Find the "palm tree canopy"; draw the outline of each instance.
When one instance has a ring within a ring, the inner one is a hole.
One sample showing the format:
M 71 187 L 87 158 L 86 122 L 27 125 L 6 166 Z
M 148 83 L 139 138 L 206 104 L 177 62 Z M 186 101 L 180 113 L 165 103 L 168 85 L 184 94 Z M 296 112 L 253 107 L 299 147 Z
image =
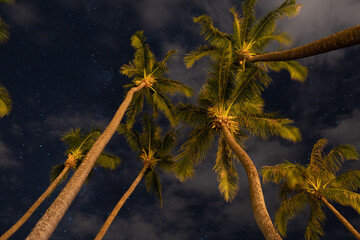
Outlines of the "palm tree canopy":
M 228 60 L 230 64 L 234 64 L 240 68 L 258 67 L 264 71 L 271 70 L 278 72 L 283 68 L 289 72 L 292 79 L 302 81 L 306 79 L 307 75 L 307 69 L 295 61 L 291 61 L 271 62 L 255 64 L 248 61 L 244 61 L 245 56 L 259 55 L 265 52 L 267 47 L 270 43 L 275 41 L 282 45 L 289 45 L 291 42 L 289 35 L 284 32 L 280 32 L 277 28 L 277 21 L 283 17 L 292 17 L 297 15 L 302 5 L 295 2 L 297 0 L 286 0 L 278 7 L 268 13 L 260 19 L 256 19 L 254 9 L 255 5 L 257 1 L 253 0 L 245 0 L 242 5 L 242 10 L 240 15 L 234 8 L 229 9 L 233 16 L 233 34 L 223 33 L 214 26 L 212 20 L 209 16 L 203 15 L 193 19 L 194 21 L 201 24 L 201 33 L 210 45 L 201 46 L 196 50 L 189 53 L 185 58 L 186 67 L 191 67 L 195 62 L 206 56 L 218 58 L 225 55 L 232 56 Z
M 264 182 L 273 182 L 281 185 L 280 190 L 280 196 L 283 200 L 276 214 L 275 223 L 280 233 L 285 237 L 287 222 L 291 219 L 306 207 L 307 203 L 310 203 L 311 209 L 310 219 L 305 234 L 305 239 L 319 239 L 319 237 L 324 235 L 322 228 L 325 217 L 321 209 L 321 204 L 320 197 L 333 201 L 345 206 L 350 206 L 360 214 L 360 194 L 355 192 L 360 188 L 360 170 L 352 170 L 336 176 L 342 164 L 345 160 L 358 160 L 360 156 L 353 145 L 341 145 L 331 149 L 327 154 L 323 151 L 327 143 L 327 139 L 320 139 L 314 146 L 311 154 L 310 163 L 305 166 L 298 164 L 287 162 L 273 166 L 264 166 L 261 171 Z
M 222 129 L 221 124 L 225 123 L 235 138 L 242 143 L 248 134 L 265 139 L 274 136 L 279 136 L 294 142 L 300 140 L 300 133 L 298 129 L 290 124 L 293 122 L 289 119 L 281 118 L 277 113 L 264 113 L 264 103 L 260 95 L 264 87 L 268 85 L 269 79 L 263 72 L 256 69 L 251 69 L 243 71 L 237 71 L 232 68 L 227 72 L 222 72 L 221 58 L 218 62 L 212 63 L 208 78 L 206 83 L 203 87 L 198 100 L 199 106 L 195 106 L 190 104 L 180 104 L 177 109 L 178 117 L 181 121 L 194 127 L 187 141 L 182 145 L 176 166 L 176 173 L 181 182 L 194 175 L 194 166 L 202 161 L 205 157 L 207 152 L 211 146 L 219 129 Z M 234 157 L 221 132 L 220 134 L 218 149 L 216 161 L 214 168 L 218 175 L 218 179 L 220 183 L 219 188 L 226 201 L 231 201 L 236 195 L 238 188 L 238 176 L 235 169 Z
M 177 131 L 172 129 L 162 136 L 161 132 L 161 128 L 155 125 L 154 120 L 145 114 L 142 116 L 142 132 L 140 133 L 134 129 L 130 129 L 128 125 L 124 124 L 120 124 L 117 131 L 119 134 L 124 135 L 129 145 L 133 151 L 138 153 L 138 157 L 143 161 L 143 163 L 148 165 L 148 169 L 145 173 L 145 180 L 146 188 L 149 192 L 153 192 L 159 199 L 162 207 L 161 185 L 156 169 L 159 169 L 166 172 L 172 172 L 174 168 L 174 158 L 171 152 L 176 143 Z
M 75 129 L 71 129 L 69 132 L 65 133 L 61 140 L 66 144 L 67 148 L 64 154 L 69 157 L 71 156 L 75 161 L 71 167 L 74 169 L 77 169 L 84 159 L 86 155 L 92 146 L 99 137 L 102 130 L 96 129 L 89 131 L 83 131 L 79 128 Z M 103 151 L 99 156 L 95 164 L 95 167 L 101 167 L 106 169 L 113 170 L 119 165 L 121 161 L 120 158 L 114 155 L 107 153 Z M 50 181 L 52 182 L 62 171 L 67 163 L 54 166 L 50 172 Z M 63 179 L 64 180 L 67 178 L 68 174 L 66 174 Z M 88 179 L 92 175 L 90 172 Z
M 5 87 L 0 85 L 0 117 L 4 117 L 4 116 L 9 114 L 11 110 L 12 106 L 12 102 L 8 91 Z
M 175 124 L 175 120 L 173 114 L 174 107 L 165 94 L 172 94 L 179 93 L 188 96 L 192 95 L 193 92 L 191 88 L 180 82 L 166 78 L 165 75 L 167 71 L 167 62 L 176 52 L 175 50 L 171 50 L 167 53 L 162 61 L 156 61 L 154 54 L 151 51 L 149 47 L 145 42 L 145 38 L 142 31 L 137 31 L 131 38 L 131 45 L 135 50 L 134 59 L 127 64 L 124 64 L 120 69 L 121 73 L 132 79 L 132 83 L 125 85 L 125 88 L 130 88 L 138 85 L 142 82 L 145 82 L 145 87 L 135 94 L 127 112 L 127 124 L 131 127 L 135 120 L 135 116 L 139 114 L 143 106 L 143 101 L 146 97 L 147 102 L 151 105 L 155 115 L 159 110 L 164 113 L 169 120 L 171 124 Z
M 9 40 L 10 34 L 10 29 L 9 25 L 8 25 L 3 21 L 1 17 L 0 18 L 0 45 L 5 43 L 5 42 Z M 10 3 L 15 2 L 12 0 L 0 0 L 0 2 Z

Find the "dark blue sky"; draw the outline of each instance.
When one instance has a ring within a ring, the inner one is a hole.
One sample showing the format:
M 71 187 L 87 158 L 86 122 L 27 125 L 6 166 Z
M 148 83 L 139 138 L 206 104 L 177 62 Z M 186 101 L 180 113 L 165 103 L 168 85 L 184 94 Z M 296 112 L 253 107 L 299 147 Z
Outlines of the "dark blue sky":
M 72 128 L 97 126 L 105 127 L 122 101 L 124 94 L 123 85 L 130 81 L 119 73 L 118 68 L 132 59 L 133 51 L 130 45 L 130 36 L 139 30 L 143 30 L 151 48 L 159 59 L 170 49 L 176 49 L 180 52 L 170 65 L 170 77 L 188 84 L 197 91 L 204 82 L 206 62 L 201 62 L 188 71 L 182 62 L 183 55 L 202 43 L 197 24 L 192 23 L 192 17 L 202 14 L 210 15 L 221 30 L 228 31 L 232 28 L 229 7 L 234 6 L 239 9 L 241 1 L 226 0 L 221 2 L 213 0 L 188 1 L 144 0 L 106 0 L 102 1 L 72 0 L 25 1 L 18 0 L 13 5 L 0 4 L 0 15 L 11 27 L 11 39 L 4 45 L 0 46 L 0 81 L 10 92 L 13 102 L 13 109 L 9 116 L 0 119 L 0 233 L 6 232 L 48 186 L 50 168 L 65 161 L 65 147 L 60 140 L 61 135 Z M 353 144 L 360 152 L 360 73 L 359 46 L 301 60 L 309 69 L 309 77 L 304 84 L 290 81 L 287 73 L 271 74 L 275 82 L 265 91 L 266 111 L 279 111 L 285 116 L 293 119 L 302 132 L 303 139 L 302 143 L 292 144 L 276 139 L 265 142 L 252 138 L 247 142 L 247 150 L 258 168 L 264 165 L 273 165 L 286 160 L 305 163 L 315 142 L 320 138 L 328 137 L 330 146 L 342 144 Z M 262 235 L 256 226 L 250 208 L 245 172 L 238 166 L 240 178 L 240 192 L 233 202 L 227 205 L 221 197 L 215 175 L 212 171 L 214 150 L 198 168 L 194 178 L 182 184 L 173 176 L 162 176 L 163 192 L 163 209 L 155 197 L 146 192 L 144 184 L 140 183 L 115 220 L 105 239 L 204 239 L 261 239 Z M 141 164 L 132 153 L 121 136 L 114 136 L 107 147 L 108 151 L 122 157 L 123 163 L 117 170 L 110 172 L 97 169 L 90 182 L 84 186 L 55 232 L 52 239 L 90 239 L 94 237 L 109 213 L 141 169 Z M 294 39 L 294 47 L 358 24 L 360 4 L 357 0 L 329 1 L 323 2 L 302 0 L 304 6 L 297 18 L 282 21 L 280 25 L 282 29 L 290 32 Z M 12 239 L 24 239 L 63 186 L 61 184 Z M 325 209 L 327 220 L 325 227 L 328 239 L 348 239 L 350 235 L 330 212 Z M 303 214 L 289 223 L 288 239 L 302 239 L 309 214 L 305 210 Z M 279 203 L 276 186 L 266 184 L 264 190 L 267 206 L 272 218 Z M 336 206 L 358 230 L 360 226 L 359 216 L 351 209 Z M 257 12 L 261 15 L 281 1 L 263 1 L 258 2 Z M 360 169 L 359 162 L 345 163 L 344 168 Z M 174 101 L 195 101 L 178 97 L 174 97 Z M 180 142 L 187 138 L 184 133 Z

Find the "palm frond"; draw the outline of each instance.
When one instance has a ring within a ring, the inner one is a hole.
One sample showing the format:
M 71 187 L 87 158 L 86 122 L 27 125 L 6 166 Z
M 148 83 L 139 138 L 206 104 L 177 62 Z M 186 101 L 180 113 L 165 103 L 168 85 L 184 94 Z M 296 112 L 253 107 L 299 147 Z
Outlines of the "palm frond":
M 121 163 L 121 159 L 118 157 L 114 155 L 102 152 L 99 156 L 97 160 L 96 161 L 96 166 L 99 166 L 106 169 L 113 170 Z
M 192 125 L 203 126 L 208 125 L 209 123 L 208 114 L 207 109 L 195 106 L 195 105 L 190 104 L 186 104 L 180 103 L 176 108 L 176 115 L 178 119 L 184 123 Z
M 346 160 L 358 160 L 360 155 L 359 154 L 356 150 L 356 148 L 352 145 L 339 145 L 339 146 L 333 149 L 322 159 L 320 167 L 324 170 L 334 173 L 338 172 L 340 168 L 342 163 Z
M 146 171 L 145 176 L 145 180 L 146 188 L 148 192 L 153 193 L 159 198 L 161 206 L 162 208 L 162 202 L 161 187 L 162 189 L 157 173 L 152 169 L 150 168 Z
M 59 164 L 61 165 L 57 165 L 52 168 L 50 172 L 50 182 L 52 182 L 60 175 L 63 170 L 64 170 L 65 166 L 64 164 Z M 60 182 L 65 181 L 68 176 L 68 171 L 60 181 L 59 183 L 62 183 Z
M 244 48 L 247 46 L 242 45 L 249 40 L 250 36 L 250 31 L 255 20 L 255 13 L 254 8 L 257 1 L 258 0 L 246 0 L 242 2 L 242 14 L 244 19 L 242 24 L 241 25 L 241 30 L 240 34 L 242 37 L 242 43 L 241 47 Z
M 179 93 L 186 95 L 188 97 L 192 95 L 193 94 L 193 90 L 182 82 L 176 81 L 170 79 L 162 78 L 161 81 L 157 81 L 154 85 L 154 88 L 159 89 L 161 92 L 166 93 L 172 94 Z
M 7 25 L 0 17 L 0 44 L 4 44 L 5 42 L 9 40 L 10 34 L 10 29 L 9 25 Z
M 181 146 L 180 151 L 177 157 L 176 165 L 176 174 L 180 181 L 184 181 L 190 177 L 194 174 L 193 166 L 201 162 L 205 157 L 208 150 L 211 146 L 214 138 L 214 132 L 215 130 L 210 127 L 212 126 L 207 126 L 205 127 L 195 127 L 191 133 L 187 141 Z
M 339 188 L 350 191 L 357 191 L 360 187 L 360 170 L 350 170 L 340 175 L 335 178 L 329 183 L 330 185 L 331 186 L 335 188 Z
M 161 156 L 156 155 L 157 158 L 161 160 L 157 162 L 156 167 L 163 171 L 168 173 L 172 173 L 175 172 L 175 165 L 174 156 L 170 154 L 161 154 Z
M 234 165 L 232 152 L 230 148 L 223 137 L 220 137 L 219 140 L 216 163 L 213 169 L 214 169 L 217 174 L 217 179 L 219 183 L 219 189 L 221 194 L 224 198 L 226 202 L 232 201 L 235 197 L 238 191 L 239 187 L 239 178 Z
M 12 108 L 12 103 L 8 90 L 4 87 L 0 85 L 0 117 L 4 117 L 4 116 L 9 114 Z M 1 37 L 1 31 L 0 33 L 0 39 Z M 1 21 L 0 23 L 1 25 Z
M 204 57 L 208 56 L 212 56 L 218 53 L 219 52 L 219 48 L 215 46 L 211 46 L 205 45 L 206 46 L 202 46 L 198 47 L 198 49 L 189 53 L 184 57 L 184 61 L 187 68 L 191 68 L 195 63 Z
M 254 43 L 253 48 L 258 49 L 264 49 L 266 45 L 268 45 L 270 42 L 275 41 L 279 43 L 281 47 L 282 46 L 287 46 L 291 45 L 292 41 L 292 39 L 290 35 L 288 33 L 284 32 L 279 32 L 281 33 L 272 34 L 261 37 Z
M 325 197 L 327 200 L 334 201 L 344 206 L 349 206 L 353 208 L 359 215 L 360 213 L 360 194 L 350 191 L 342 189 L 336 188 L 332 188 L 328 187 L 330 188 L 324 188 L 320 190 L 321 195 Z
M 145 45 L 145 40 L 146 40 L 144 36 L 143 31 L 137 31 L 131 38 L 131 46 L 135 49 L 134 60 L 133 62 L 136 67 L 140 69 L 145 70 L 146 73 L 150 73 L 153 67 L 155 60 L 153 53 L 150 51 L 149 47 L 146 43 Z
M 256 136 L 260 137 L 264 139 L 267 139 L 272 136 L 279 136 L 290 141 L 295 142 L 301 140 L 301 137 L 299 129 L 293 126 L 291 126 L 292 120 L 278 117 L 274 114 L 265 113 L 259 114 L 255 114 L 247 113 L 249 114 L 244 114 L 237 116 L 237 122 L 241 128 L 248 131 L 252 134 Z
M 308 201 L 308 196 L 306 192 L 307 191 L 302 191 L 294 196 L 282 202 L 279 208 L 276 213 L 275 218 L 275 226 L 281 235 L 285 237 L 286 235 L 286 229 L 288 221 L 298 214 L 305 208 L 306 204 Z
M 322 160 L 324 156 L 324 149 L 328 142 L 327 139 L 320 139 L 315 143 L 311 153 L 310 162 L 310 168 L 314 171 L 319 171 L 320 167 L 321 169 Z
M 164 137 L 160 140 L 160 145 L 157 152 L 160 154 L 169 152 L 176 144 L 177 134 L 178 136 L 178 131 L 172 129 L 167 133 L 166 133 Z
M 117 132 L 122 135 L 124 135 L 130 147 L 135 151 L 141 151 L 146 148 L 145 147 L 142 143 L 138 132 L 134 130 L 132 130 L 127 126 L 123 124 L 120 124 L 117 129 Z
M 321 202 L 312 200 L 314 201 L 310 201 L 311 204 L 310 217 L 308 225 L 306 228 L 305 233 L 305 239 L 310 240 L 319 240 L 320 236 L 324 236 L 323 225 L 324 222 L 326 218 L 321 208 Z
M 303 82 L 306 80 L 308 72 L 307 68 L 301 65 L 299 62 L 295 61 L 278 61 L 274 62 L 267 62 L 265 66 L 276 72 L 278 72 L 283 69 L 287 70 L 289 73 L 292 80 Z
M 241 46 L 242 44 L 242 35 L 241 28 L 243 23 L 243 19 L 240 18 L 239 14 L 233 6 L 232 8 L 231 6 L 230 11 L 233 15 L 233 32 L 232 39 L 236 46 Z
M 200 23 L 201 25 L 200 30 L 206 41 L 213 45 L 220 45 L 220 46 L 230 39 L 230 36 L 227 34 L 222 32 L 213 26 L 213 23 L 212 18 L 206 15 L 201 16 L 193 18 L 195 23 Z
M 261 19 L 259 20 L 252 30 L 250 44 L 267 35 L 271 35 L 275 30 L 276 26 L 276 23 L 278 19 L 286 16 L 287 17 L 293 17 L 297 15 L 300 10 L 301 6 L 301 4 L 297 4 L 295 0 L 285 0 L 280 6 L 267 14 Z
M 174 116 L 174 107 L 170 101 L 169 101 L 165 95 L 161 94 L 158 92 L 154 92 L 152 95 L 152 99 L 157 109 L 161 110 L 165 115 L 173 126 L 176 124 L 176 120 Z
M 126 112 L 126 124 L 129 128 L 133 128 L 132 127 L 135 122 L 135 118 L 141 111 L 143 107 L 143 100 L 145 96 L 146 92 L 147 91 L 139 91 L 134 94 L 131 102 Z

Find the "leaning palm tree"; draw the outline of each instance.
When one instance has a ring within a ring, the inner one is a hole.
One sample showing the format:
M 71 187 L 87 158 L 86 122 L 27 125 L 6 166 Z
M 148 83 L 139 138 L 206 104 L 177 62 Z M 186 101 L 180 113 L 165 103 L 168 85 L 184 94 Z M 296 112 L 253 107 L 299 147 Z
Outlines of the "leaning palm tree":
M 226 72 L 221 71 L 227 63 L 211 62 L 209 76 L 199 96 L 199 106 L 188 104 L 181 104 L 178 108 L 178 116 L 181 121 L 194 127 L 187 141 L 182 145 L 176 166 L 177 176 L 182 182 L 194 174 L 194 165 L 199 164 L 212 144 L 215 136 L 219 136 L 219 141 L 216 161 L 214 169 L 218 175 L 219 189 L 226 201 L 231 201 L 236 195 L 238 188 L 238 177 L 235 167 L 233 152 L 245 169 L 248 178 L 251 203 L 256 222 L 266 239 L 282 239 L 274 227 L 267 211 L 257 170 L 253 162 L 244 150 L 242 145 L 247 133 L 265 139 L 275 135 L 294 142 L 300 139 L 300 134 L 297 128 L 291 126 L 292 120 L 282 118 L 274 113 L 264 113 L 263 108 L 264 104 L 260 94 L 264 86 L 269 85 L 269 80 L 265 74 L 257 69 L 245 69 L 245 71 L 234 71 L 234 66 Z
M 295 61 L 268 62 L 255 64 L 251 62 L 244 60 L 244 56 L 258 55 L 265 52 L 270 43 L 276 42 L 282 45 L 289 45 L 291 42 L 290 36 L 286 33 L 280 31 L 277 27 L 277 22 L 280 17 L 291 17 L 296 16 L 302 6 L 296 3 L 296 0 L 286 0 L 277 8 L 269 12 L 264 16 L 257 20 L 255 16 L 254 8 L 257 0 L 245 0 L 242 5 L 242 10 L 240 15 L 233 7 L 230 10 L 233 16 L 233 33 L 231 34 L 222 32 L 213 25 L 213 21 L 209 16 L 203 15 L 194 19 L 194 21 L 201 24 L 201 33 L 209 45 L 201 46 L 196 50 L 191 52 L 185 57 L 186 66 L 189 68 L 197 61 L 206 56 L 209 56 L 217 59 L 221 58 L 224 61 L 231 61 L 227 63 L 242 69 L 253 67 L 259 68 L 264 71 L 273 70 L 278 72 L 282 69 L 286 69 L 290 74 L 292 79 L 302 81 L 306 79 L 307 73 L 307 69 Z M 230 56 L 225 59 L 224 56 Z
M 137 177 L 116 205 L 105 222 L 95 238 L 95 240 L 99 240 L 103 238 L 111 224 L 125 202 L 133 192 L 140 181 L 145 176 L 146 187 L 149 192 L 154 192 L 159 199 L 162 207 L 161 186 L 156 169 L 158 168 L 162 170 L 169 171 L 172 169 L 174 164 L 173 157 L 170 152 L 176 141 L 176 131 L 171 130 L 162 137 L 160 128 L 155 126 L 154 122 L 146 115 L 144 115 L 142 120 L 143 128 L 141 133 L 131 129 L 126 125 L 121 124 L 118 129 L 118 133 L 124 135 L 133 151 L 138 152 L 139 156 L 143 163 L 143 167 Z
M 128 108 L 134 96 L 138 105 L 130 107 L 128 115 L 131 120 L 131 114 L 135 115 L 140 111 L 137 107 L 142 106 L 143 92 L 150 93 L 146 90 L 151 87 L 153 96 L 151 97 L 147 95 L 147 99 L 157 107 L 155 108 L 164 112 L 166 116 L 170 116 L 172 111 L 170 102 L 164 95 L 168 93 L 182 93 L 189 95 L 193 92 L 185 85 L 177 81 L 173 81 L 164 77 L 167 70 L 166 65 L 167 60 L 174 54 L 174 51 L 169 51 L 163 60 L 158 62 L 148 46 L 145 42 L 145 38 L 142 31 L 138 31 L 131 37 L 131 44 L 135 50 L 134 58 L 129 64 L 125 65 L 120 69 L 121 73 L 133 78 L 133 83 L 124 100 L 120 106 L 109 124 L 99 138 L 94 144 L 77 170 L 59 195 L 48 209 L 27 238 L 28 239 L 41 240 L 49 238 L 62 218 L 82 186 L 93 167 L 98 157 L 115 132 L 121 121 L 124 114 Z
M 5 240 L 11 237 L 27 220 L 36 210 L 41 204 L 55 189 L 62 181 L 66 180 L 69 170 L 76 170 L 93 144 L 100 135 L 100 130 L 95 130 L 88 132 L 81 132 L 81 129 L 75 129 L 65 134 L 62 139 L 68 147 L 65 153 L 67 160 L 63 164 L 53 167 L 50 173 L 50 185 L 45 191 L 37 200 L 19 220 L 6 232 L 0 237 L 0 240 Z M 120 164 L 120 159 L 113 155 L 103 152 L 102 152 L 96 162 L 96 165 L 104 168 L 112 170 L 116 168 L 116 166 Z
M 5 117 L 3 116 L 8 115 L 11 110 L 12 106 L 12 102 L 8 91 L 5 87 L 0 85 L 0 117 Z
M 283 61 L 286 61 L 296 59 L 304 58 L 324 53 L 335 50 L 352 46 L 360 44 L 360 25 L 349 28 L 321 39 L 312 42 L 308 44 L 291 49 L 278 52 L 274 52 L 257 55 L 253 56 L 249 54 L 245 54 L 244 58 L 252 62 Z
M 263 181 L 266 182 L 270 181 L 281 185 L 280 192 L 280 196 L 283 200 L 276 214 L 275 223 L 280 234 L 286 237 L 286 229 L 288 221 L 305 209 L 306 205 L 310 203 L 310 217 L 308 225 L 305 232 L 305 239 L 317 240 L 324 235 L 322 227 L 325 220 L 325 216 L 321 208 L 323 204 L 331 211 L 350 232 L 356 239 L 360 239 L 360 235 L 354 228 L 328 201 L 333 201 L 339 204 L 352 207 L 360 214 L 360 194 L 355 192 L 360 188 L 360 170 L 354 170 L 348 171 L 336 176 L 344 160 L 355 160 L 359 159 L 359 154 L 352 145 L 341 145 L 330 150 L 328 154 L 324 154 L 324 148 L 327 143 L 327 139 L 320 139 L 314 146 L 311 154 L 310 163 L 305 166 L 288 162 L 272 166 L 266 166 L 262 168 Z

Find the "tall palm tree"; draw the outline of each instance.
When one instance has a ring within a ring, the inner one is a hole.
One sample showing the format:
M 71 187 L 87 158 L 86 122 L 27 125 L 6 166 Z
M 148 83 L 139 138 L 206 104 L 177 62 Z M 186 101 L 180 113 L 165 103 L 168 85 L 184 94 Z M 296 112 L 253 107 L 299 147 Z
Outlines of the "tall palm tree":
M 360 25 L 355 26 L 331 35 L 327 37 L 314 41 L 308 44 L 279 52 L 274 52 L 257 55 L 253 56 L 249 55 L 244 55 L 245 59 L 246 59 L 252 62 L 282 61 L 286 61 L 290 60 L 303 58 L 312 56 L 343 48 L 344 48 L 360 44 Z
M 311 154 L 310 163 L 305 166 L 288 162 L 272 166 L 266 166 L 262 168 L 263 181 L 266 182 L 270 181 L 279 184 L 281 183 L 280 196 L 283 200 L 276 214 L 275 223 L 281 235 L 285 236 L 288 221 L 305 209 L 308 202 L 311 206 L 309 223 L 305 232 L 305 239 L 314 240 L 318 239 L 324 235 L 322 228 L 325 216 L 321 208 L 323 204 L 331 211 L 350 232 L 356 239 L 360 239 L 360 235 L 354 228 L 328 201 L 333 201 L 345 206 L 349 206 L 353 208 L 360 214 L 360 194 L 355 192 L 360 188 L 360 170 L 354 170 L 348 171 L 336 176 L 344 160 L 355 160 L 359 159 L 359 154 L 352 145 L 341 145 L 330 150 L 328 154 L 324 154 L 324 148 L 327 143 L 327 139 L 320 139 L 314 146 Z
M 195 62 L 206 56 L 227 61 L 229 65 L 234 65 L 239 68 L 243 69 L 251 67 L 259 68 L 265 71 L 271 70 L 278 71 L 285 68 L 290 74 L 292 79 L 302 81 L 306 79 L 307 73 L 307 69 L 295 61 L 268 62 L 255 64 L 244 60 L 244 56 L 249 56 L 261 54 L 265 52 L 270 43 L 276 42 L 282 45 L 289 45 L 291 42 L 290 36 L 284 32 L 280 32 L 277 26 L 277 20 L 282 17 L 291 17 L 296 16 L 302 6 L 296 3 L 296 0 L 286 0 L 277 8 L 269 12 L 264 16 L 257 20 L 255 16 L 254 8 L 257 0 L 245 0 L 242 5 L 242 10 L 240 15 L 233 7 L 230 10 L 233 16 L 233 34 L 223 33 L 214 26 L 212 20 L 209 16 L 203 15 L 194 19 L 194 21 L 201 24 L 201 33 L 209 45 L 201 46 L 196 50 L 191 52 L 185 57 L 185 63 L 188 68 L 192 66 Z
M 81 132 L 81 129 L 75 129 L 65 134 L 62 139 L 65 143 L 67 145 L 67 149 L 65 153 L 67 159 L 64 164 L 58 165 L 53 168 L 50 173 L 50 185 L 45 191 L 37 200 L 19 220 L 6 232 L 0 237 L 0 240 L 5 240 L 11 237 L 27 220 L 36 210 L 41 204 L 54 190 L 59 184 L 67 178 L 68 173 L 70 169 L 76 170 L 93 144 L 100 135 L 100 131 L 96 130 Z M 104 168 L 112 170 L 116 168 L 116 166 L 120 164 L 120 159 L 113 155 L 103 152 L 102 152 L 96 162 L 96 165 Z
M 0 85 L 0 117 L 5 117 L 3 116 L 8 115 L 11 110 L 12 106 L 12 102 L 8 91 L 5 87 Z
M 125 136 L 132 150 L 139 153 L 139 158 L 143 161 L 143 166 L 137 177 L 116 205 L 105 222 L 95 238 L 95 240 L 99 240 L 103 238 L 114 219 L 125 202 L 133 192 L 140 181 L 145 176 L 146 187 L 149 192 L 154 192 L 160 200 L 161 205 L 162 207 L 161 186 L 158 175 L 156 171 L 156 168 L 167 171 L 171 170 L 174 166 L 173 157 L 170 152 L 176 141 L 176 133 L 173 129 L 162 137 L 160 128 L 155 126 L 154 121 L 144 114 L 142 121 L 143 126 L 142 133 L 140 133 L 135 130 L 130 129 L 128 126 L 121 124 L 118 129 L 118 133 Z
M 131 37 L 131 44 L 135 50 L 134 58 L 129 64 L 125 65 L 120 69 L 121 73 L 133 78 L 133 82 L 123 102 L 120 106 L 109 124 L 99 138 L 94 144 L 79 167 L 59 195 L 48 209 L 27 238 L 28 239 L 39 240 L 48 239 L 53 232 L 82 186 L 94 165 L 98 157 L 115 132 L 120 123 L 125 112 L 132 101 L 133 97 L 137 104 L 130 107 L 128 115 L 131 120 L 131 114 L 141 111 L 137 108 L 142 107 L 143 91 L 148 93 L 147 88 L 153 89 L 153 95 L 152 100 L 147 97 L 150 102 L 156 105 L 156 108 L 164 112 L 166 116 L 170 116 L 171 112 L 171 104 L 164 95 L 168 93 L 184 93 L 189 96 L 192 93 L 190 88 L 179 82 L 170 80 L 165 78 L 167 60 L 171 57 L 174 51 L 169 51 L 163 60 L 158 62 L 148 46 L 145 42 L 145 38 L 142 31 L 138 31 Z
M 300 139 L 300 134 L 297 128 L 290 125 L 292 120 L 281 118 L 276 113 L 264 113 L 263 108 L 264 104 L 260 94 L 264 86 L 268 84 L 269 80 L 263 72 L 256 69 L 247 69 L 243 71 L 235 71 L 231 68 L 226 74 L 220 70 L 225 68 L 217 61 L 211 63 L 209 76 L 199 96 L 199 106 L 188 104 L 181 104 L 178 108 L 178 116 L 181 121 L 194 126 L 187 142 L 182 145 L 176 166 L 177 176 L 182 182 L 194 174 L 194 165 L 199 164 L 212 144 L 215 136 L 219 134 L 219 141 L 216 161 L 214 169 L 218 175 L 219 189 L 226 201 L 231 201 L 236 195 L 238 188 L 238 177 L 235 167 L 233 152 L 244 167 L 248 177 L 251 203 L 255 219 L 259 227 L 266 239 L 281 239 L 280 235 L 276 232 L 266 208 L 258 173 L 254 164 L 243 148 L 242 143 L 245 139 L 247 133 L 265 139 L 275 135 L 291 141 L 296 141 Z

